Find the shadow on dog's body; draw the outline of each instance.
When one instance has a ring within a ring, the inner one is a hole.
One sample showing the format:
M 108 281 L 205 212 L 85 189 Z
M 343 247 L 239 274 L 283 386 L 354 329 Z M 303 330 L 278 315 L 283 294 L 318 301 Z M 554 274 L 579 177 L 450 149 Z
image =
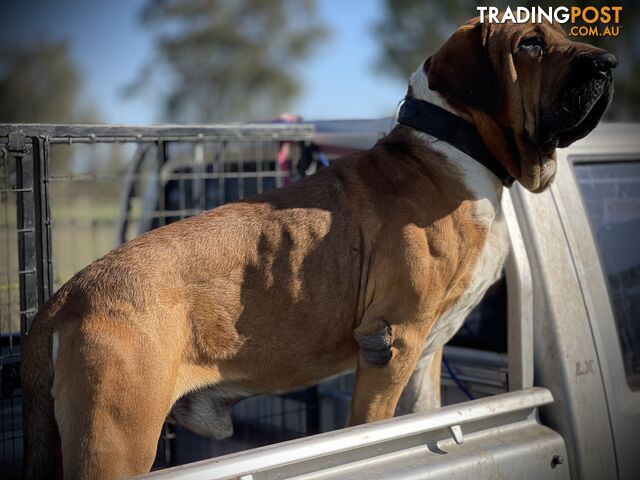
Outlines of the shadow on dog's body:
M 216 439 L 230 434 L 229 407 L 249 395 L 299 388 L 350 368 L 357 368 L 349 424 L 390 418 L 415 367 L 419 365 L 409 385 L 421 389 L 400 408 L 417 410 L 438 404 L 440 350 L 499 273 L 509 245 L 499 208 L 502 184 L 497 176 L 458 148 L 400 124 L 370 150 L 339 161 L 291 187 L 230 204 L 142 235 L 88 266 L 63 286 L 37 315 L 25 341 L 22 373 L 26 426 L 25 477 L 42 478 L 53 475 L 57 436 L 61 437 L 64 473 L 66 478 L 118 478 L 148 471 L 153 461 L 159 432 L 166 417 Z M 556 172 L 555 147 L 568 145 L 594 128 L 611 98 L 615 57 L 600 49 L 569 41 L 558 25 L 481 24 L 474 19 L 463 26 L 413 74 L 407 96 L 438 105 L 472 124 L 497 162 L 529 191 L 543 191 Z

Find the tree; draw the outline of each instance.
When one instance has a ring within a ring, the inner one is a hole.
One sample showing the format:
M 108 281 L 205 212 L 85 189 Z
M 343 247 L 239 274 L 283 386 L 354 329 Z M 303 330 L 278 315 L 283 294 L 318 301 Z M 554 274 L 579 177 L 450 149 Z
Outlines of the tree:
M 1 51 L 0 64 L 0 123 L 85 123 L 95 121 L 96 115 L 94 109 L 81 100 L 81 77 L 77 67 L 70 55 L 67 44 L 63 41 L 40 44 L 16 44 L 3 47 Z M 72 167 L 72 156 L 69 149 L 58 148 L 52 156 L 57 172 L 67 172 Z M 14 164 L 5 165 L 3 163 L 0 167 L 0 181 L 13 175 Z
M 141 15 L 143 23 L 156 32 L 157 57 L 147 64 L 136 80 L 128 89 L 129 94 L 149 89 L 158 72 L 171 74 L 163 96 L 165 120 L 189 122 L 237 121 L 263 118 L 281 113 L 299 92 L 300 86 L 294 74 L 296 65 L 310 54 L 312 50 L 327 34 L 327 29 L 316 20 L 314 0 L 149 0 Z
M 373 32 L 380 45 L 377 66 L 378 70 L 406 81 L 412 72 L 446 40 L 460 24 L 477 15 L 478 2 L 470 0 L 455 0 L 444 2 L 417 0 L 386 0 L 382 20 L 374 26 Z M 620 60 L 620 64 L 614 73 L 615 91 L 614 99 L 605 116 L 606 120 L 640 120 L 640 42 L 636 42 L 639 32 L 637 26 L 640 19 L 640 10 L 631 1 L 624 5 L 622 16 L 622 28 L 620 36 L 615 38 L 597 37 L 573 38 L 573 40 L 585 42 L 604 48 L 616 54 Z M 479 3 L 504 8 L 514 4 L 502 0 Z M 567 5 L 563 0 L 541 2 L 543 7 Z M 518 5 L 530 7 L 538 5 L 538 1 L 518 2 Z M 570 4 L 583 7 L 593 2 L 577 0 Z
M 415 69 L 424 62 L 428 55 L 435 51 L 454 30 L 460 24 L 475 12 L 475 3 L 468 0 L 458 0 L 446 2 L 441 2 L 417 0 L 386 0 L 384 6 L 384 12 L 382 20 L 374 26 L 373 33 L 380 45 L 380 52 L 376 66 L 381 72 L 406 80 Z
M 66 44 L 62 42 L 40 45 L 15 45 L 3 48 L 0 63 L 0 122 L 16 123 L 37 122 L 78 122 L 92 118 L 92 114 L 79 103 L 81 80 L 77 67 L 71 58 Z

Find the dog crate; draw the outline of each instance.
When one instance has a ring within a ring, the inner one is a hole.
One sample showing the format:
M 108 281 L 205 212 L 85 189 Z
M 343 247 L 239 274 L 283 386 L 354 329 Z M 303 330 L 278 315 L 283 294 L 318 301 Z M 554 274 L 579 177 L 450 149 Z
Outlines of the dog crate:
M 0 468 L 3 478 L 19 478 L 22 456 L 22 418 L 20 380 L 20 345 L 36 312 L 52 293 L 82 268 L 121 243 L 149 230 L 196 214 L 219 205 L 278 187 L 284 187 L 316 170 L 312 146 L 314 127 L 307 125 L 263 124 L 257 125 L 219 125 L 196 127 L 141 127 L 38 125 L 0 125 L 0 394 Z M 320 432 L 320 390 L 314 388 L 281 396 L 266 396 L 247 400 L 236 407 L 233 414 L 236 434 L 228 440 L 215 442 L 166 426 L 159 444 L 158 466 L 165 466 Z

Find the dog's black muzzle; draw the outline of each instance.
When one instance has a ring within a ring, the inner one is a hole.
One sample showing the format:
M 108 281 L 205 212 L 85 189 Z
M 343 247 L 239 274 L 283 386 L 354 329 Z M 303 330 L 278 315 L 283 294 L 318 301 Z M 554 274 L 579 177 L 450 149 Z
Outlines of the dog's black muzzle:
M 538 126 L 534 140 L 541 152 L 551 152 L 557 147 L 566 147 L 575 141 L 584 137 L 596 126 L 610 102 L 613 94 L 612 70 L 617 66 L 618 61 L 614 54 L 598 49 L 591 52 L 580 54 L 575 58 L 572 67 L 573 73 L 560 93 L 554 107 L 544 112 Z

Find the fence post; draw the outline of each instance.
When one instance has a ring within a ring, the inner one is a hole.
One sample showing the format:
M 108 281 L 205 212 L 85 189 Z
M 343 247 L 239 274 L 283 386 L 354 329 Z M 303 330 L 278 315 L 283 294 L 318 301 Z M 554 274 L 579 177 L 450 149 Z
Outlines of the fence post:
M 28 140 L 21 131 L 8 133 L 8 154 L 15 158 L 16 174 L 16 195 L 19 275 L 20 295 L 20 344 L 22 348 L 32 322 L 38 310 L 48 299 L 52 292 L 51 244 L 50 215 L 48 192 L 49 145 L 46 139 L 33 137 Z
M 20 297 L 21 331 L 21 345 L 37 311 L 50 297 L 52 290 L 50 211 L 48 193 L 49 145 L 46 139 L 32 137 L 29 142 L 21 132 L 9 133 L 8 153 L 16 159 L 17 203 Z
M 38 276 L 38 306 L 42 306 L 50 297 L 53 293 L 52 245 L 51 226 L 51 217 L 49 197 L 49 190 L 50 145 L 47 138 L 39 137 L 32 137 L 34 164 L 34 192 L 35 202 L 37 258 Z
M 9 132 L 8 150 L 9 155 L 15 158 L 16 178 L 16 197 L 17 219 L 19 279 L 20 297 L 20 323 L 21 345 L 23 345 L 25 336 L 38 307 L 37 262 L 37 242 L 34 185 L 34 170 L 33 149 L 31 144 L 26 142 L 25 136 L 20 132 Z

